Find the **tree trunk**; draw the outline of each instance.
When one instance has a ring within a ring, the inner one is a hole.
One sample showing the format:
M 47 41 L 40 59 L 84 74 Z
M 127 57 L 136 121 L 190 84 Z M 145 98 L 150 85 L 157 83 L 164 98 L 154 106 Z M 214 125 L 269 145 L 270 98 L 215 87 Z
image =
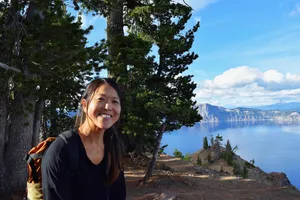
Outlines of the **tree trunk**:
M 5 152 L 4 157 L 6 172 L 5 174 L 6 176 L 5 182 L 8 183 L 6 192 L 15 191 L 20 191 L 25 189 L 26 187 L 27 172 L 26 163 L 23 159 L 26 154 L 32 147 L 33 130 L 34 114 L 36 113 L 24 109 L 24 104 L 30 104 L 35 106 L 36 101 L 33 96 L 25 96 L 20 92 L 12 103 L 11 123 L 10 126 L 8 136 L 7 148 Z
M 42 116 L 40 124 L 41 124 L 40 126 L 39 141 L 43 141 L 44 140 L 48 137 L 47 128 L 47 121 L 46 123 L 47 119 L 46 121 L 45 116 Z
M 156 140 L 156 144 L 154 150 L 152 159 L 148 167 L 147 173 L 146 174 L 142 181 L 143 182 L 147 181 L 151 176 L 152 178 L 153 171 L 155 167 L 156 162 L 158 157 L 158 153 L 159 151 L 162 138 L 164 132 L 166 128 L 166 123 L 164 123 L 164 125 L 163 123 L 160 131 L 158 135 Z
M 124 35 L 123 26 L 123 14 L 124 0 L 112 0 L 111 3 L 111 7 L 109 8 L 109 12 L 107 18 L 107 33 L 108 49 L 108 53 L 113 61 L 117 61 L 116 60 L 117 57 L 120 52 L 120 41 Z M 110 71 L 109 68 L 114 67 L 109 65 L 108 71 L 109 77 L 112 77 L 117 78 L 118 75 L 114 74 L 114 72 Z M 123 66 L 124 68 L 125 70 L 125 66 Z
M 24 94 L 20 91 L 14 95 L 14 99 L 9 107 L 9 111 L 7 110 L 8 106 L 8 99 L 4 99 L 9 97 L 8 92 L 9 90 L 7 86 L 3 91 L 1 87 L 0 102 L 0 149 L 1 153 L 0 162 L 0 193 L 9 193 L 12 191 L 22 190 L 24 191 L 26 187 L 27 172 L 26 163 L 23 158 L 32 147 L 32 142 L 36 140 L 33 136 L 34 132 L 39 132 L 35 129 L 39 124 L 39 115 L 42 111 L 42 108 L 35 112 L 36 100 L 37 98 L 30 94 Z M 24 35 L 18 26 L 13 32 L 17 33 L 12 43 L 14 46 L 10 48 L 7 47 L 6 51 L 9 55 L 12 54 L 16 56 L 20 54 L 20 44 Z M 19 5 L 19 0 L 12 0 L 11 2 L 8 20 L 6 26 L 10 25 L 12 16 L 18 19 L 22 18 L 18 9 Z M 27 19 L 25 20 L 29 21 L 36 9 L 31 1 L 26 13 Z M 22 67 L 19 68 L 23 70 L 22 73 L 28 78 L 32 76 L 28 70 L 26 65 L 24 65 L 26 58 L 23 58 L 24 62 Z M 11 61 L 9 56 L 7 56 L 7 61 Z M 4 85 L 8 85 L 6 78 Z M 26 109 L 30 104 L 30 109 Z
M 44 108 L 45 102 L 45 100 L 43 100 L 39 98 L 39 99 L 36 103 L 35 108 L 35 112 L 33 124 L 33 131 L 32 144 L 33 146 L 37 145 L 40 141 L 40 138 L 42 139 L 44 139 L 40 137 L 40 130 L 41 124 L 42 113 Z
M 6 142 L 6 134 L 8 122 L 7 121 L 8 114 L 7 99 L 7 93 L 3 91 L 2 91 L 0 95 L 0 192 L 5 190 L 6 186 L 5 188 L 6 179 L 5 174 L 4 155 Z

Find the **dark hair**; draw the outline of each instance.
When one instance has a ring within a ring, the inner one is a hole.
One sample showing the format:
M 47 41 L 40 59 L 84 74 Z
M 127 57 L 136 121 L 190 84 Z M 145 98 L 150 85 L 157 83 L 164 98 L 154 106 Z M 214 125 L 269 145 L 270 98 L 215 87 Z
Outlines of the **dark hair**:
M 117 131 L 118 126 L 120 118 L 116 123 L 112 125 L 109 129 L 105 130 L 104 136 L 104 140 L 105 148 L 107 151 L 107 157 L 106 174 L 108 178 L 107 180 L 109 184 L 112 184 L 117 178 L 119 174 L 122 169 L 122 154 L 121 145 Z M 113 88 L 114 88 L 117 93 L 121 102 L 122 98 L 120 89 L 117 83 L 113 79 L 109 78 L 99 78 L 90 82 L 87 87 L 82 97 L 80 102 L 85 99 L 87 103 L 87 108 L 91 100 L 92 100 L 93 96 L 98 88 L 104 84 L 109 84 Z M 78 111 L 75 124 L 75 128 L 78 129 L 82 125 L 86 118 L 86 116 L 80 103 L 80 107 Z M 119 104 L 122 105 L 122 103 Z

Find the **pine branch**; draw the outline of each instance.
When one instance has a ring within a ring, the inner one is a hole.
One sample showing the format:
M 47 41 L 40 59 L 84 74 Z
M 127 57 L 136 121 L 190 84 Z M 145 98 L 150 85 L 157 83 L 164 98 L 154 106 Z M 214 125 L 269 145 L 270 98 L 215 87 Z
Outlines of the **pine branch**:
M 19 73 L 22 72 L 18 69 L 13 67 L 11 67 L 5 64 L 0 62 L 0 67 L 6 70 L 11 70 Z

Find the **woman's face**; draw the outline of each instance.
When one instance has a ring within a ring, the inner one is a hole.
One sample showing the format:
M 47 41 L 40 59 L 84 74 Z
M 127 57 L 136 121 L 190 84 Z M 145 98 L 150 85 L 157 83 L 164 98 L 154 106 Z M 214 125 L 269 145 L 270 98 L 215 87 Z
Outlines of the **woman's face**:
M 120 100 L 118 95 L 115 89 L 108 84 L 106 83 L 97 88 L 97 89 L 91 99 L 89 104 L 88 106 L 86 100 L 83 100 L 82 103 L 83 109 L 86 114 L 86 119 L 90 125 L 91 126 L 95 126 L 99 128 L 104 130 L 109 128 L 115 123 L 116 123 L 120 116 L 121 109 Z

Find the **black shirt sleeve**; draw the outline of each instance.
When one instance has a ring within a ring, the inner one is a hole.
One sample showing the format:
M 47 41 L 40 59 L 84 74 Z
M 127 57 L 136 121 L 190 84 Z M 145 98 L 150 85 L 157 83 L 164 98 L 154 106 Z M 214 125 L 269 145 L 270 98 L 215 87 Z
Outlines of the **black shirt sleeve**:
M 72 200 L 71 192 L 70 179 L 68 168 L 68 149 L 67 145 L 62 138 L 57 138 L 49 147 L 45 155 L 42 160 L 42 184 L 44 200 Z
M 126 198 L 126 186 L 125 182 L 124 171 L 121 171 L 119 174 L 119 176 L 112 185 L 110 189 L 110 193 L 109 200 L 125 200 Z

